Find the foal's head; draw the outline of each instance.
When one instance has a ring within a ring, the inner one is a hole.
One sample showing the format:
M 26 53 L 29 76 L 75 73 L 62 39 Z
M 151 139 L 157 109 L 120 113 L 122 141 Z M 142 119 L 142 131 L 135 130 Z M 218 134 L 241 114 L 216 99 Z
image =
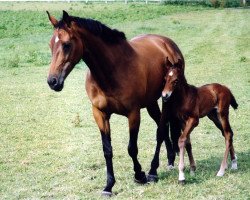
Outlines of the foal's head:
M 166 58 L 165 63 L 166 70 L 165 81 L 165 85 L 162 92 L 162 98 L 165 103 L 168 100 L 172 93 L 175 89 L 180 87 L 181 82 L 183 81 L 184 75 L 183 64 L 181 59 L 178 59 L 178 62 L 173 64 Z
M 69 16 L 67 12 L 63 11 L 63 18 L 59 21 L 57 20 L 47 12 L 50 21 L 54 28 L 54 32 L 49 44 L 51 49 L 52 57 L 49 73 L 47 81 L 51 89 L 56 91 L 60 91 L 63 89 L 64 81 L 75 65 L 79 62 L 82 57 L 83 53 L 83 46 L 82 42 L 80 38 L 75 30 L 76 28 L 71 16 Z

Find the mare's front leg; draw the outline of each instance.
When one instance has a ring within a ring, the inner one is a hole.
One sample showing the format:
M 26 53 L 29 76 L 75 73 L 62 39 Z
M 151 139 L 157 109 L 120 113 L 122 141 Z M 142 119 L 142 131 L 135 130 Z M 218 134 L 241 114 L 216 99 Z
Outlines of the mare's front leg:
M 160 133 L 164 139 L 167 151 L 168 165 L 168 169 L 172 169 L 174 166 L 175 157 L 176 153 L 174 147 L 175 142 L 178 147 L 178 140 L 180 133 L 179 131 L 178 133 L 178 129 L 175 119 L 174 121 L 174 116 L 170 115 L 172 114 L 170 110 L 172 105 L 171 100 L 170 101 L 162 103 L 162 115 L 160 123 Z M 169 126 L 170 128 L 171 135 L 171 139 L 170 141 L 169 132 Z M 179 136 L 174 136 L 176 134 Z M 178 138 L 175 140 L 173 139 Z
M 161 116 L 160 114 L 160 117 L 159 121 L 157 125 L 158 125 L 156 138 L 157 142 L 155 152 L 153 159 L 151 163 L 151 168 L 148 175 L 148 182 L 157 182 L 158 180 L 157 170 L 159 166 L 159 159 L 160 149 L 163 142 L 165 139 L 167 146 L 168 161 L 169 163 L 171 159 L 172 161 L 170 154 L 171 156 L 171 148 L 169 151 L 169 146 L 170 148 L 172 147 L 171 143 L 169 139 L 169 127 L 167 119 L 167 114 L 165 111 L 166 103 L 164 103 L 163 106 L 163 111 Z M 157 122 L 156 119 L 155 121 Z M 160 109 L 159 112 L 160 113 Z M 158 107 L 158 104 L 157 105 Z M 158 108 L 159 110 L 159 107 Z M 149 112 L 149 109 L 148 110 Z
M 179 139 L 178 143 L 180 151 L 179 171 L 179 179 L 178 179 L 180 184 L 184 184 L 185 183 L 184 166 L 184 149 L 187 142 L 190 134 L 194 128 L 195 127 L 198 125 L 198 119 L 196 118 L 191 118 L 190 116 L 186 122 L 183 132 Z
M 107 183 L 102 193 L 103 196 L 111 196 L 112 194 L 112 187 L 113 187 L 115 183 L 115 179 L 113 169 L 113 165 L 112 161 L 113 155 L 111 143 L 110 128 L 109 120 L 111 116 L 101 111 L 97 108 L 93 106 L 92 105 L 93 113 L 94 117 L 97 124 L 100 130 L 101 134 L 103 148 L 104 156 L 106 161 L 107 173 Z
M 128 148 L 128 152 L 133 161 L 135 174 L 135 181 L 142 184 L 147 183 L 147 179 L 144 170 L 143 172 L 140 164 L 137 158 L 138 152 L 138 148 L 137 144 L 139 128 L 140 124 L 140 110 L 138 109 L 133 111 L 128 115 L 129 127 L 129 132 L 130 136 Z
M 152 119 L 154 120 L 157 125 L 157 129 L 156 136 L 157 143 L 154 156 L 152 161 L 151 164 L 151 168 L 147 177 L 147 181 L 150 182 L 157 182 L 158 180 L 157 170 L 159 166 L 159 156 L 161 145 L 163 141 L 163 135 L 160 133 L 163 131 L 160 131 L 161 127 L 160 128 L 161 113 L 160 109 L 158 105 L 157 101 L 151 105 L 147 107 L 147 110 Z

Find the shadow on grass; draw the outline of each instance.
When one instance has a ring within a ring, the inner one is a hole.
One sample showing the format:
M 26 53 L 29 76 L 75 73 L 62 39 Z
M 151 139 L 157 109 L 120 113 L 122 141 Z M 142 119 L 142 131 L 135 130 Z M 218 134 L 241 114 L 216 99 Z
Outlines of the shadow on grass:
M 215 156 L 211 156 L 210 158 L 202 160 L 196 162 L 196 166 L 197 168 L 194 176 L 190 176 L 189 171 L 190 169 L 188 165 L 185 166 L 185 171 L 186 185 L 196 184 L 200 184 L 216 177 L 216 175 L 220 167 L 220 164 L 223 158 L 221 157 Z M 245 174 L 250 171 L 250 148 L 249 150 L 242 152 L 237 152 L 238 169 L 236 170 L 231 170 L 231 162 L 229 158 L 228 163 L 228 168 L 225 173 L 225 177 L 230 174 L 236 174 L 234 175 L 241 174 Z M 176 184 L 178 181 L 178 166 L 176 165 L 175 169 L 170 171 L 159 171 L 159 180 L 163 180 L 167 179 L 171 180 L 175 180 Z M 177 157 L 178 161 L 179 157 Z

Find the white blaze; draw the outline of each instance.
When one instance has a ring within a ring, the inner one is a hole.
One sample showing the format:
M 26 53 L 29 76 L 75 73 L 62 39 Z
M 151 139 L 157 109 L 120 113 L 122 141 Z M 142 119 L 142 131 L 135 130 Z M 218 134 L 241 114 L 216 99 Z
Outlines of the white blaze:
M 173 76 L 173 71 L 170 71 L 169 76 Z
M 58 36 L 56 36 L 55 41 L 56 44 L 59 40 Z

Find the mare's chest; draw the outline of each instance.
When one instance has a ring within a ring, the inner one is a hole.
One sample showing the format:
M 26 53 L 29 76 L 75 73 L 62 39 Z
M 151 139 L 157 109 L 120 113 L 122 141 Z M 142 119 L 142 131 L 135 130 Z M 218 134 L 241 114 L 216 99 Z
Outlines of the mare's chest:
M 131 109 L 133 104 L 134 104 L 130 97 L 129 91 L 122 90 L 118 85 L 108 89 L 107 91 L 103 90 L 90 74 L 87 74 L 86 81 L 85 85 L 88 96 L 93 106 L 104 112 L 111 114 L 114 113 L 123 115 L 127 115 Z

